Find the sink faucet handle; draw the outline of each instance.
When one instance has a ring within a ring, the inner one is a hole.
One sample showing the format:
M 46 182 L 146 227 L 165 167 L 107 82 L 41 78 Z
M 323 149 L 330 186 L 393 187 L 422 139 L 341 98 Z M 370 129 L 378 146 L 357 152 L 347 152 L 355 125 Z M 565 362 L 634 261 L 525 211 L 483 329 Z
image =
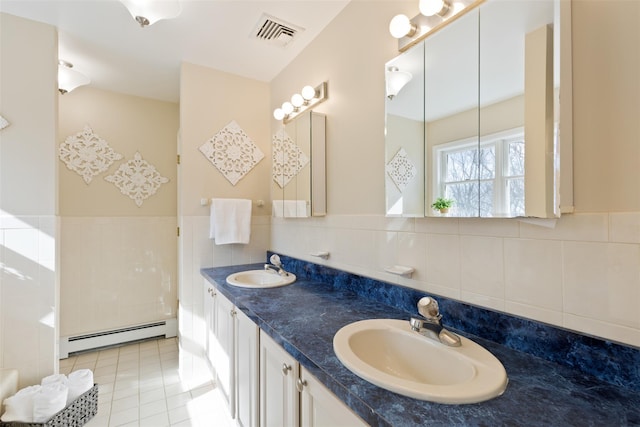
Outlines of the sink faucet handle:
M 437 302 L 434 298 L 430 297 L 424 297 L 419 300 L 417 305 L 418 311 L 421 315 L 427 319 L 439 319 L 441 316 L 439 311 L 439 307 Z
M 279 255 L 275 254 L 273 254 L 272 256 L 271 254 L 270 260 L 271 264 L 275 265 L 277 267 L 281 268 L 282 266 L 282 264 Z

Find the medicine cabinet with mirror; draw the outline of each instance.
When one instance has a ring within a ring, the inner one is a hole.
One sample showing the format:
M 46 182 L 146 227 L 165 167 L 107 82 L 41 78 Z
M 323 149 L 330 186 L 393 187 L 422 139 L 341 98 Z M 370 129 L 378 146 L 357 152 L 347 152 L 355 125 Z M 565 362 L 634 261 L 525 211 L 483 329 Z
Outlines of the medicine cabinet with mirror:
M 451 199 L 453 204 L 446 215 L 457 217 L 527 217 L 552 218 L 560 216 L 560 148 L 563 143 L 563 167 L 570 174 L 571 132 L 559 133 L 561 119 L 566 132 L 570 126 L 570 96 L 563 97 L 562 116 L 560 105 L 561 60 L 571 58 L 561 58 L 561 26 L 567 26 L 567 9 L 566 0 L 487 0 L 385 64 L 387 84 L 386 115 L 386 199 L 388 216 L 442 216 L 432 205 L 439 198 Z M 389 96 L 392 74 L 407 71 L 413 76 L 396 95 Z M 569 181 L 562 187 L 563 203 L 572 203 Z M 561 87 L 570 85 L 564 72 Z M 405 157 L 400 167 L 397 159 L 398 155 Z M 424 200 L 420 209 L 415 206 L 417 200 Z
M 273 176 L 272 184 L 273 204 L 273 217 L 297 218 L 326 215 L 326 139 L 325 135 L 326 115 L 307 110 L 286 124 L 282 124 L 273 137 L 272 142 Z

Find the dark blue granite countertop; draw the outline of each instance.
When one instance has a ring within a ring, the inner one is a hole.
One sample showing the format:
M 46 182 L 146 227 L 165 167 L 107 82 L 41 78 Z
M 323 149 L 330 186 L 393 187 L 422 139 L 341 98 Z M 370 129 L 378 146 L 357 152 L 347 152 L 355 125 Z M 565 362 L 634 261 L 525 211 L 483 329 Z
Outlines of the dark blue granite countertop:
M 504 395 L 482 403 L 459 405 L 440 404 L 408 398 L 380 388 L 360 378 L 344 367 L 334 354 L 332 341 L 335 333 L 343 326 L 358 320 L 373 318 L 388 318 L 409 319 L 407 311 L 372 298 L 365 298 L 347 287 L 337 288 L 323 281 L 312 280 L 299 276 L 294 284 L 278 288 L 252 289 L 233 287 L 226 284 L 225 278 L 233 272 L 262 268 L 263 264 L 245 265 L 202 269 L 201 274 L 281 345 L 308 370 L 371 426 L 625 426 L 640 425 L 640 391 L 633 387 L 625 387 L 602 380 L 573 368 L 535 356 L 454 328 L 450 328 L 489 349 L 503 364 L 510 380 Z M 441 304 L 445 326 L 447 325 L 447 312 Z M 637 376 L 640 367 L 636 365 L 632 369 Z

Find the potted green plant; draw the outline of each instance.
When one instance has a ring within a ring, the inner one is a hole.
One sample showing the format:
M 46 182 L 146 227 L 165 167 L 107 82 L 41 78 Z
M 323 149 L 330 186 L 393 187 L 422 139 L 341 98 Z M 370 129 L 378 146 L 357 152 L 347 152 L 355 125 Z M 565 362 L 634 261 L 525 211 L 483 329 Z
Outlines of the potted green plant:
M 453 205 L 454 201 L 453 199 L 448 199 L 443 197 L 439 197 L 432 203 L 431 207 L 435 210 L 439 210 L 441 214 L 449 213 L 448 212 L 449 208 Z

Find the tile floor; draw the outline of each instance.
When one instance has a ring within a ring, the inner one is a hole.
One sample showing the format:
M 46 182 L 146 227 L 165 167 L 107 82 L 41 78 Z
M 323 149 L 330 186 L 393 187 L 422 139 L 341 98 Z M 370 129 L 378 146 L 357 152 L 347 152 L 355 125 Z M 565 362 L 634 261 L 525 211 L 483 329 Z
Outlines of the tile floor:
M 208 379 L 198 384 L 188 384 L 180 379 L 179 372 L 178 342 L 176 338 L 149 341 L 82 354 L 60 361 L 60 373 L 67 374 L 78 369 L 91 368 L 94 373 L 94 380 L 99 386 L 98 414 L 85 425 L 88 427 L 143 426 L 156 427 L 166 427 L 211 426 L 230 427 L 234 425 L 213 383 Z

